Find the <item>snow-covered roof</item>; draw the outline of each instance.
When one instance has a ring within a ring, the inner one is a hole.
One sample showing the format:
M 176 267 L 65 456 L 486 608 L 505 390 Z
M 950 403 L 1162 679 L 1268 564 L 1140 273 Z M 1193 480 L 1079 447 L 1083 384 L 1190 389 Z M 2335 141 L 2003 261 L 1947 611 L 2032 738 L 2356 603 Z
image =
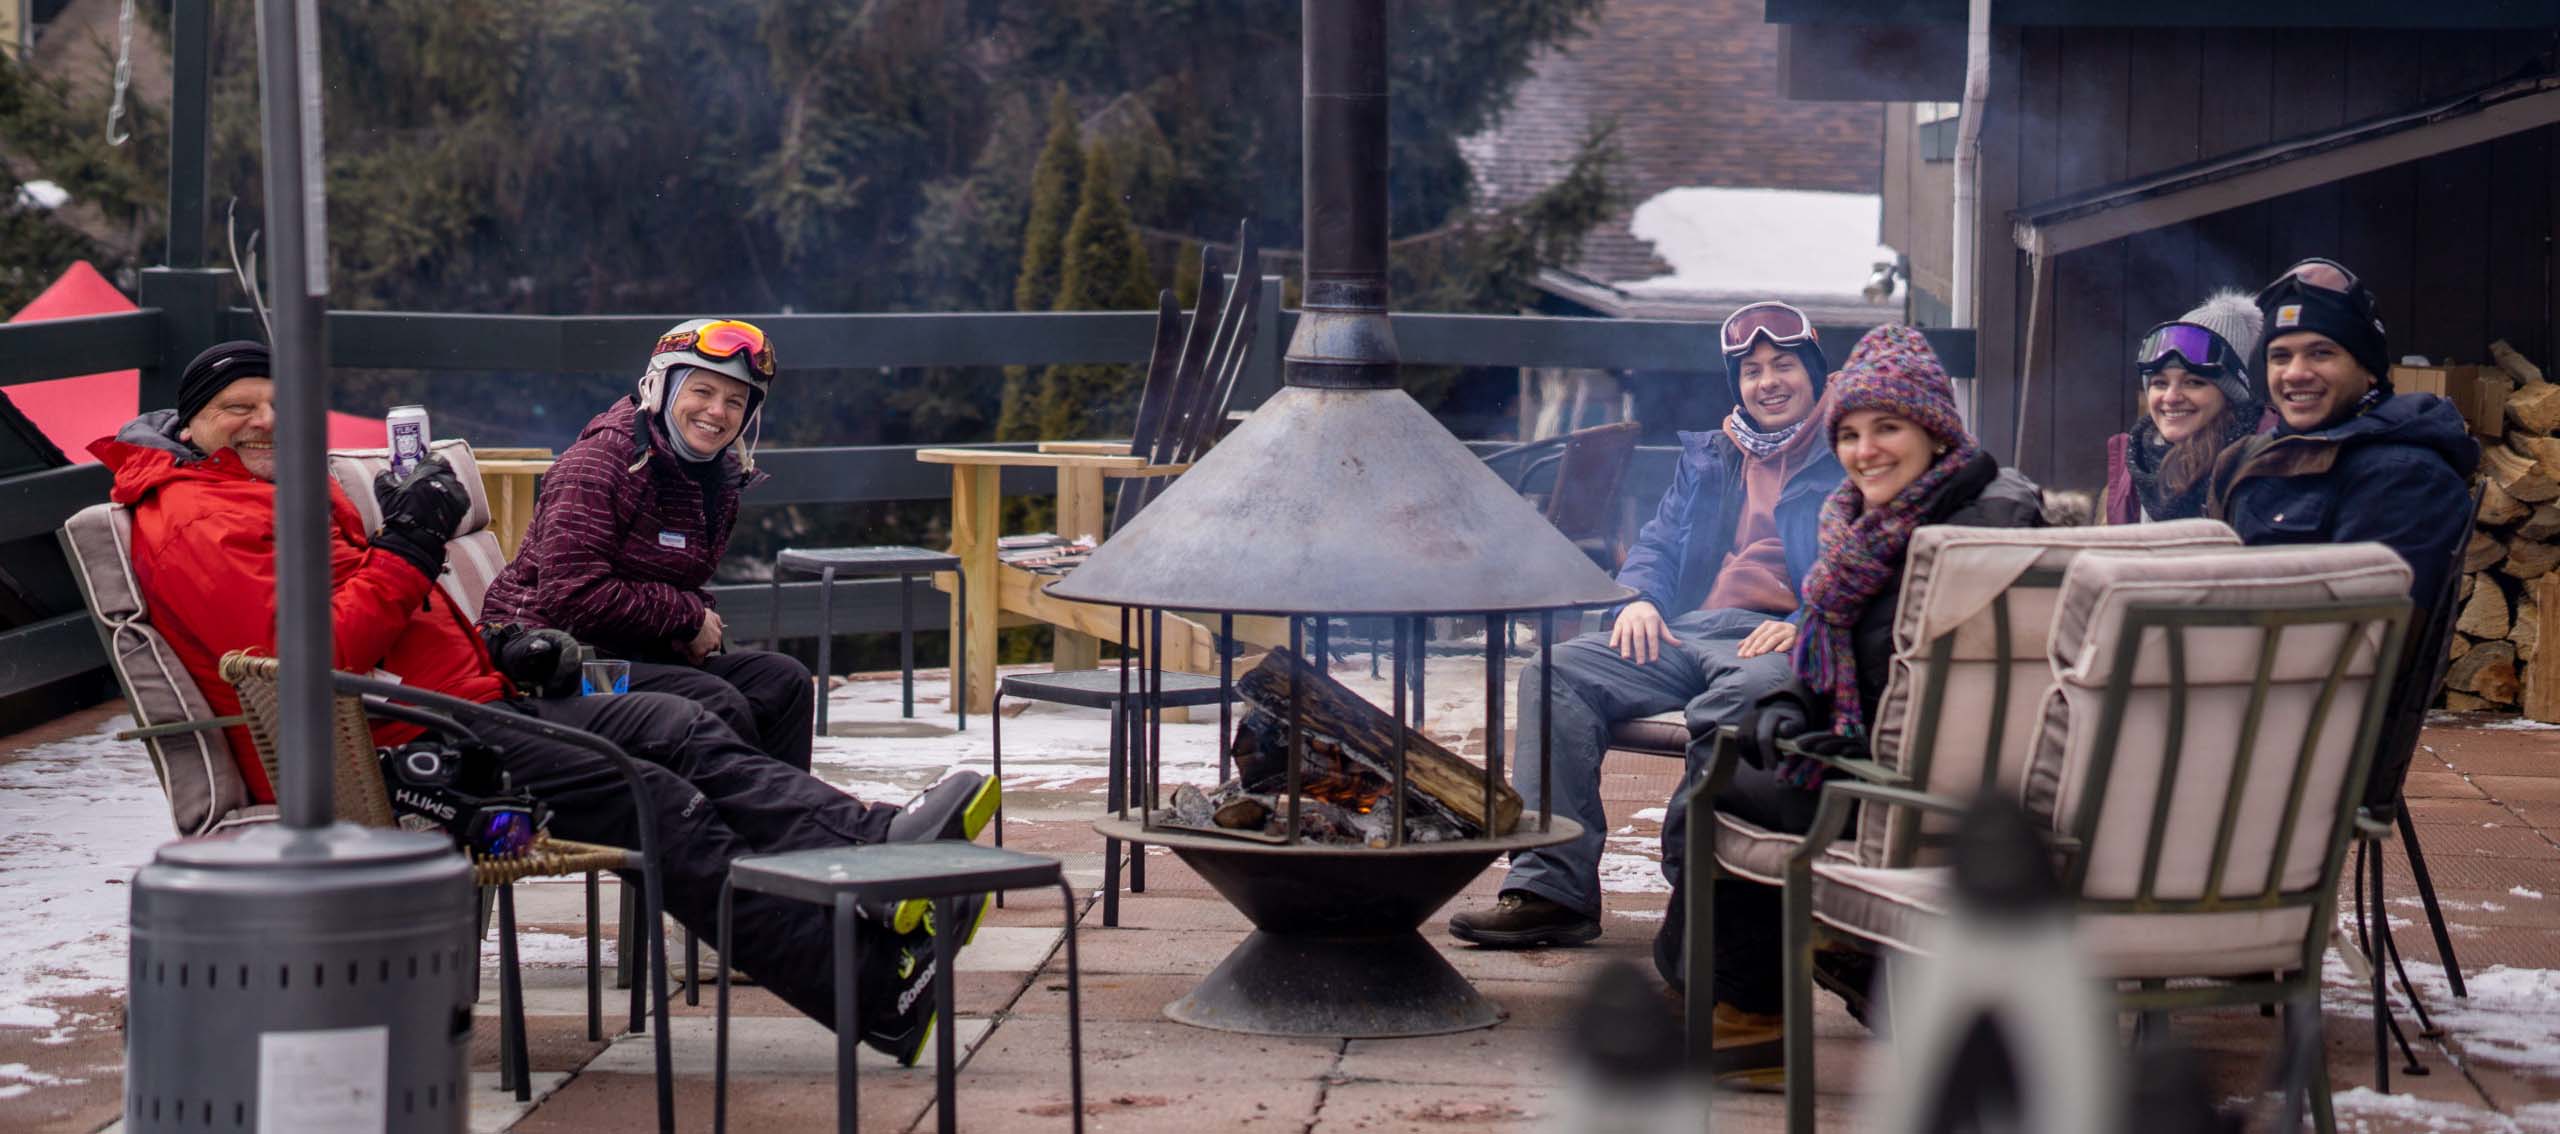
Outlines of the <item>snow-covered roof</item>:
M 1639 205 L 1633 215 L 1632 232 L 1653 244 L 1658 256 L 1672 267 L 1671 274 L 1619 285 L 1632 294 L 1649 297 L 1714 294 L 1828 296 L 1857 301 L 1876 265 L 1896 262 L 1895 250 L 1877 243 L 1882 199 L 1876 194 L 1757 188 L 1685 187 L 1665 191 Z

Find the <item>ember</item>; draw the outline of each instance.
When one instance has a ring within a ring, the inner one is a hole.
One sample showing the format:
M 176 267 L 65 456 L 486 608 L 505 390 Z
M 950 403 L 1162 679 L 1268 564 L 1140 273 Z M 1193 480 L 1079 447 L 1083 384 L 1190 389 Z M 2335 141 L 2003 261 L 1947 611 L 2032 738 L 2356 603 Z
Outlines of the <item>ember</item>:
M 1307 731 L 1299 762 L 1298 840 L 1384 847 L 1396 844 L 1398 812 L 1403 818 L 1402 842 L 1423 843 L 1483 837 L 1487 802 L 1505 834 L 1517 819 L 1521 802 L 1506 784 L 1487 794 L 1482 771 L 1412 729 L 1398 730 L 1394 718 L 1322 674 L 1300 667 L 1308 675 L 1307 694 L 1298 709 Z M 1237 684 L 1238 692 L 1255 706 L 1237 724 L 1231 749 L 1237 776 L 1210 791 L 1187 786 L 1176 791 L 1170 824 L 1193 829 L 1283 841 L 1289 836 L 1290 653 L 1276 650 Z M 1396 762 L 1391 754 L 1400 733 L 1406 745 L 1404 806 L 1395 807 Z

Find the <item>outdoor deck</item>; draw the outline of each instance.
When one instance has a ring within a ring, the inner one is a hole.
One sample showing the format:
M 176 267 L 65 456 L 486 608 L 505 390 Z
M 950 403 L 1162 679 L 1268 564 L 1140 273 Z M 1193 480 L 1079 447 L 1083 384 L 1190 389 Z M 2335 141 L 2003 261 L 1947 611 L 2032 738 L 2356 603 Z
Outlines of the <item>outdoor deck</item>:
M 1150 889 L 1123 902 L 1123 927 L 1105 931 L 1090 900 L 1080 919 L 1088 1108 L 1095 1131 L 1411 1131 L 1548 1129 L 1568 1086 L 1562 1024 L 1593 970 L 1612 957 L 1644 964 L 1663 898 L 1653 859 L 1659 809 L 1678 771 L 1669 761 L 1621 754 L 1607 767 L 1613 831 L 1606 935 L 1590 949 L 1489 953 L 1455 945 L 1436 922 L 1425 931 L 1510 1016 L 1498 1028 L 1450 1037 L 1384 1041 L 1271 1040 L 1190 1029 L 1159 1013 L 1244 935 L 1245 921 L 1168 854 L 1150 860 Z M 2361 995 L 2333 960 L 2327 1008 L 2329 1056 L 2343 1131 L 2560 1131 L 2560 730 L 2448 719 L 2429 731 L 2409 792 L 2471 985 L 2468 1003 L 2452 1001 L 2432 963 L 2412 966 L 2448 1036 L 2420 1046 L 2429 1076 L 2393 1076 L 2393 1096 L 2372 1093 L 2369 1019 Z M 118 1117 L 125 879 L 169 833 L 165 809 L 139 747 L 111 740 L 121 714 L 111 705 L 0 741 L 0 920 L 10 927 L 0 984 L 0 1130 L 90 1133 Z M 495 981 L 486 981 L 475 1048 L 474 1130 L 535 1132 L 646 1129 L 652 1107 L 644 1040 L 584 1041 L 577 887 L 539 883 L 522 900 L 537 1099 L 528 1111 L 495 1091 Z M 960 962 L 961 1129 L 1065 1130 L 1064 977 L 1053 898 L 1028 893 L 993 917 Z M 1104 719 L 1096 713 L 1033 704 L 1006 721 L 1009 846 L 1060 856 L 1084 888 L 1098 887 Z M 959 735 L 939 713 L 945 682 L 919 680 L 921 721 L 897 721 L 895 675 L 858 680 L 836 691 L 836 736 L 820 743 L 819 772 L 860 795 L 901 798 L 954 767 L 987 765 L 983 717 Z M 741 1130 L 832 1129 L 831 1037 L 759 990 L 743 987 L 731 1116 Z M 2180 1017 L 2177 1035 L 2205 1054 L 2219 1100 L 2256 1094 L 2277 1025 L 2247 1010 Z M 865 1130 L 932 1129 L 932 1074 L 873 1064 L 860 1084 Z M 1821 1072 L 1826 1129 L 1849 1129 L 1864 1033 L 1823 996 Z M 711 1026 L 709 997 L 675 1021 L 678 1111 L 684 1130 L 709 1128 Z M 1452 734 L 1479 720 L 1471 663 L 1434 659 L 1432 718 Z M 1215 718 L 1166 728 L 1168 784 L 1209 779 Z M 2391 861 L 2395 922 L 2412 961 L 2434 959 L 2398 854 Z M 1778 1129 L 1778 1098 L 1745 1093 L 1716 1101 L 1719 1130 Z M 1490 900 L 1499 870 L 1482 877 L 1454 908 Z

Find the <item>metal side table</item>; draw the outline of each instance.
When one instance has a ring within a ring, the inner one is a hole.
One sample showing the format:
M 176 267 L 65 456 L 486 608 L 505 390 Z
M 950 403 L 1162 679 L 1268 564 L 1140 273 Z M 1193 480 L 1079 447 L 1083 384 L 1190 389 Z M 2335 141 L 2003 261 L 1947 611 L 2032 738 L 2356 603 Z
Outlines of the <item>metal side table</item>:
M 839 1131 L 850 1134 L 856 1130 L 858 1094 L 856 1055 L 860 1042 L 856 940 L 857 899 L 885 905 L 913 898 L 934 899 L 937 926 L 957 925 L 957 899 L 970 894 L 1054 886 L 1062 896 L 1069 1017 L 1070 1105 L 1074 1131 L 1083 1131 L 1079 987 L 1075 934 L 1076 898 L 1058 860 L 953 840 L 852 846 L 743 857 L 732 862 L 719 905 L 715 1070 L 715 1131 L 725 1133 L 733 893 L 739 889 L 833 907 Z M 953 964 L 959 945 L 952 937 L 936 935 L 934 973 L 937 1128 L 943 1134 L 955 1132 L 956 1023 Z
M 901 582 L 900 656 L 902 679 L 902 716 L 914 717 L 914 659 L 913 584 L 916 576 L 945 570 L 954 571 L 957 581 L 953 601 L 965 605 L 968 579 L 957 555 L 917 547 L 884 545 L 840 548 L 787 548 L 777 553 L 772 584 L 771 640 L 781 640 L 781 583 L 785 571 L 817 574 L 821 577 L 819 642 L 817 672 L 820 683 L 814 723 L 817 733 L 825 736 L 828 726 L 828 697 L 825 683 L 831 676 L 832 609 L 833 587 L 838 574 L 866 577 L 897 576 Z M 967 672 L 966 636 L 959 636 L 952 642 L 954 672 Z M 966 730 L 966 700 L 955 706 L 959 728 Z

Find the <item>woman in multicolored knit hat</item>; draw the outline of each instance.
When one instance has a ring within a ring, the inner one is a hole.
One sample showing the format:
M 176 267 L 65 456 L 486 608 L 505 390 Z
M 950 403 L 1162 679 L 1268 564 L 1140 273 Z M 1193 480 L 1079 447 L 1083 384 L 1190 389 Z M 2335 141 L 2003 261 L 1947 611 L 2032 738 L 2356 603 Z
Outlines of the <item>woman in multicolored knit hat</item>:
M 2225 447 L 2274 425 L 2250 365 L 2263 321 L 2252 298 L 2236 290 L 2222 290 L 2176 320 L 2155 325 L 2142 339 L 2134 359 L 2142 414 L 2132 429 L 2109 439 L 2103 521 L 2120 524 L 2202 517 L 2214 460 Z
M 1828 730 L 1852 742 L 1862 740 L 1885 684 L 1904 559 L 1914 530 L 1929 523 L 2013 528 L 2043 526 L 2038 487 L 1984 452 L 1960 420 L 1946 373 L 1919 330 L 1890 324 L 1863 336 L 1833 382 L 1823 426 L 1848 477 L 1824 504 L 1820 521 L 1821 553 L 1804 582 L 1802 628 L 1794 649 L 1793 680 L 1761 692 L 1749 731 L 1760 736 Z M 1756 1081 L 1782 1069 L 1780 894 L 1770 887 L 1727 885 L 1715 889 L 1715 1048 L 1720 1079 Z M 1810 828 L 1817 804 L 1821 765 L 1801 759 L 1772 758 L 1747 742 L 1747 762 L 1713 803 L 1719 812 L 1775 832 L 1802 833 Z

